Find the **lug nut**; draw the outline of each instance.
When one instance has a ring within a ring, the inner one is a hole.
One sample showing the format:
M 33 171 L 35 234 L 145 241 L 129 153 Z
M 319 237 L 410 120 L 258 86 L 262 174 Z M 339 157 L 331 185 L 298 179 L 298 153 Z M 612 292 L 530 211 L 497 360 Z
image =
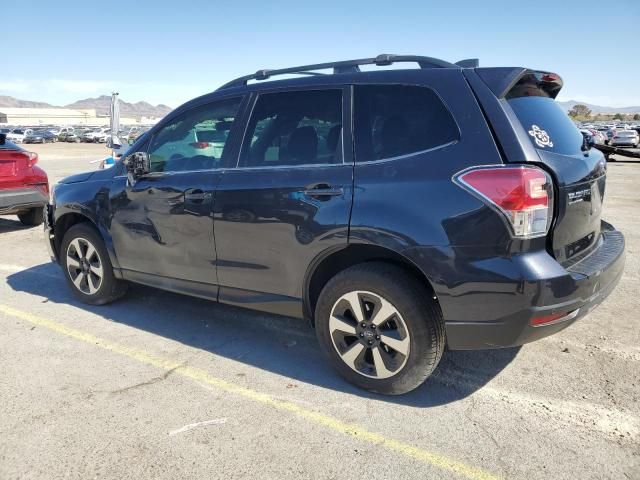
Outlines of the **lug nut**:
M 364 329 L 366 327 L 366 323 L 364 322 L 363 321 L 361 325 Z
M 360 333 L 359 335 L 360 337 L 364 337 L 364 333 Z
M 370 340 L 368 341 L 368 345 L 372 345 L 373 342 Z
M 375 338 L 378 340 L 380 339 L 380 336 L 378 335 L 377 334 Z

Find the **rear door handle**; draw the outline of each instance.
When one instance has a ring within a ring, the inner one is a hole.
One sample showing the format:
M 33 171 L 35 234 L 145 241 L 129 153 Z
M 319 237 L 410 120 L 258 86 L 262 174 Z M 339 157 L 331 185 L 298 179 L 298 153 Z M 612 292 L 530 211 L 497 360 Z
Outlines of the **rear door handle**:
M 201 203 L 206 199 L 207 195 L 203 190 L 199 189 L 190 189 L 192 190 L 187 190 L 185 193 L 185 200 L 192 203 Z
M 340 196 L 344 194 L 344 189 L 341 187 L 334 187 L 329 184 L 325 183 L 320 183 L 308 186 L 303 191 L 304 195 L 313 198 L 327 197 L 336 196 Z

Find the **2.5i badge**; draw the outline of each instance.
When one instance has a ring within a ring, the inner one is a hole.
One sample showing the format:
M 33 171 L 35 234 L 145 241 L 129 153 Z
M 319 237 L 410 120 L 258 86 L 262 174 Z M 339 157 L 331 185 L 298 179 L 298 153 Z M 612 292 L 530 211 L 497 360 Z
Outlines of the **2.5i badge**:
M 553 147 L 553 143 L 550 138 L 547 132 L 536 125 L 532 125 L 531 130 L 528 131 L 529 135 L 533 137 L 537 146 L 544 148 L 545 147 Z

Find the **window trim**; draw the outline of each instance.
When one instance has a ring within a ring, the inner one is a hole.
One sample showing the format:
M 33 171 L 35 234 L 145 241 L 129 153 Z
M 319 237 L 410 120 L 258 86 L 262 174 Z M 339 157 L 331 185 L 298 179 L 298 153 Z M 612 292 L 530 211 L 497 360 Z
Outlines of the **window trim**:
M 370 164 L 388 162 L 393 161 L 400 160 L 418 155 L 432 152 L 438 150 L 449 147 L 456 144 L 460 141 L 460 138 L 448 142 L 428 149 L 412 152 L 411 153 L 397 156 L 384 158 L 380 159 L 356 162 L 356 166 Z
M 352 122 L 353 156 L 354 165 L 364 165 L 394 161 L 403 159 L 431 152 L 452 146 L 458 143 L 462 140 L 462 134 L 460 126 L 448 104 L 438 91 L 429 85 L 414 83 L 370 83 L 353 83 L 351 96 L 352 100 L 351 115 Z M 355 99 L 357 87 L 372 87 L 398 86 L 403 87 L 417 87 L 430 90 L 442 103 L 451 117 L 456 128 L 457 135 L 455 139 L 443 144 L 438 145 L 430 148 L 392 157 L 388 157 L 380 159 L 360 161 L 357 160 L 356 151 L 355 118 Z
M 352 96 L 350 90 L 350 86 L 340 85 L 330 86 L 302 86 L 294 88 L 281 88 L 256 91 L 251 93 L 244 123 L 244 129 L 237 153 L 237 158 L 234 166 L 231 166 L 226 169 L 241 170 L 271 170 L 294 169 L 326 167 L 336 167 L 353 164 L 347 161 L 347 150 L 345 147 L 345 140 L 346 136 L 345 131 L 345 120 L 352 122 L 351 108 L 347 111 L 345 104 L 345 99 L 351 100 Z M 319 163 L 295 165 L 282 165 L 240 166 L 244 146 L 247 138 L 249 126 L 256 106 L 261 95 L 279 94 L 295 92 L 326 91 L 329 90 L 339 90 L 341 95 L 342 139 L 341 145 L 342 151 L 342 163 Z

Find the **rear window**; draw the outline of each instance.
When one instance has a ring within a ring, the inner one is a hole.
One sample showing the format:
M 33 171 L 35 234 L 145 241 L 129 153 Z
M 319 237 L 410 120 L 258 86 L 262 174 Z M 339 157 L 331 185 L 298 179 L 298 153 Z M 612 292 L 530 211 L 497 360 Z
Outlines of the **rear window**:
M 553 79 L 545 80 L 545 75 L 540 78 L 540 74 L 531 74 L 523 77 L 506 96 L 507 101 L 515 113 L 518 119 L 527 132 L 530 141 L 536 149 L 545 150 L 564 155 L 574 155 L 582 153 L 583 137 L 573 122 L 552 97 L 556 94 Z
M 635 137 L 637 133 L 632 131 L 621 131 L 623 132 L 618 132 L 617 135 L 623 137 Z
M 7 140 L 5 140 L 4 144 L 0 144 L 0 150 L 15 150 L 22 151 L 23 149 L 17 145 Z
M 450 112 L 436 93 L 430 88 L 417 86 L 388 85 L 384 86 L 355 86 L 354 117 L 355 155 L 358 162 L 392 158 L 421 152 L 456 141 L 459 137 L 459 130 Z

